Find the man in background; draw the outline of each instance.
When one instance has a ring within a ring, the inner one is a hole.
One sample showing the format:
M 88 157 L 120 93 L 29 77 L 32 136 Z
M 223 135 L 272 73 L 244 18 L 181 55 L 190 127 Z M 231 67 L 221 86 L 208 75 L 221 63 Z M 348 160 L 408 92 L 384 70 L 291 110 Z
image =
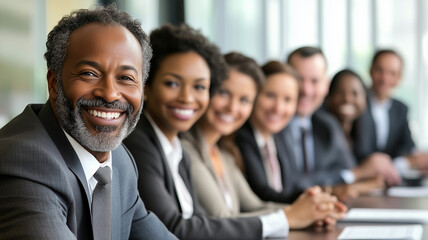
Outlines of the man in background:
M 399 83 L 402 77 L 403 61 L 402 57 L 395 51 L 390 49 L 384 49 L 376 52 L 373 58 L 370 70 L 370 75 L 373 82 L 368 94 L 368 109 L 357 123 L 357 129 L 354 141 L 354 151 L 358 161 L 361 161 L 369 155 L 375 152 L 379 152 L 386 153 L 397 169 L 404 177 L 409 169 L 417 169 L 425 173 L 428 173 L 428 154 L 415 151 L 415 145 L 410 133 L 408 119 L 408 109 L 406 105 L 400 101 L 392 97 L 392 91 Z

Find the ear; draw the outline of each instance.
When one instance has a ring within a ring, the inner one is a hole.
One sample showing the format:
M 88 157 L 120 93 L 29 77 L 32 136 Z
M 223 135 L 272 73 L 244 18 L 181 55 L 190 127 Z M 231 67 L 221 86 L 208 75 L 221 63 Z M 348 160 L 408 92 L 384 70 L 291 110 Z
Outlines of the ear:
M 54 104 L 56 100 L 57 96 L 57 77 L 55 73 L 50 70 L 48 70 L 47 75 L 48 88 L 49 96 L 49 100 Z

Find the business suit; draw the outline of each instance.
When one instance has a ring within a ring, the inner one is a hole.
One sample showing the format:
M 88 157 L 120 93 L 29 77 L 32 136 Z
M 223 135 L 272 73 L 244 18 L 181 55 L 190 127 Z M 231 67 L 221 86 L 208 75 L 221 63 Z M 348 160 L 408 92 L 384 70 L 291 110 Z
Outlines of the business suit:
M 229 208 L 224 198 L 223 192 L 213 166 L 210 159 L 206 141 L 201 130 L 196 125 L 194 127 L 180 136 L 183 146 L 188 153 L 191 161 L 191 176 L 194 181 L 194 185 L 201 204 L 206 210 L 209 215 L 219 217 L 256 216 L 273 212 L 279 209 L 259 199 L 251 189 L 241 172 L 236 165 L 233 156 L 226 150 L 220 148 L 220 152 L 223 169 L 223 182 L 230 196 L 231 202 L 231 208 Z
M 0 130 L 0 193 L 0 239 L 10 238 L 45 239 L 93 239 L 88 188 L 84 172 L 77 155 L 60 127 L 49 103 L 42 105 L 30 105 L 18 116 Z M 116 150 L 112 151 L 112 222 L 111 239 L 176 239 L 153 213 L 148 213 L 138 195 L 137 186 L 137 176 L 136 167 L 131 155 L 123 146 L 119 146 Z
M 245 173 L 247 177 L 247 180 L 253 190 L 261 200 L 285 203 L 292 203 L 304 189 L 300 189 L 298 185 L 298 176 L 296 173 L 296 166 L 294 152 L 293 154 L 291 135 L 283 133 L 285 130 L 273 135 L 274 140 L 277 151 L 277 157 L 281 171 L 283 191 L 278 192 L 269 185 L 264 163 L 264 159 L 255 138 L 254 129 L 249 121 L 244 124 L 242 128 L 237 131 L 235 141 L 241 152 L 245 168 Z
M 196 196 L 193 191 L 190 174 L 190 163 L 186 153 L 183 154 L 182 165 L 179 171 L 192 197 L 193 201 L 194 215 L 190 218 L 185 220 L 182 216 L 182 211 L 177 196 L 171 172 L 170 171 L 161 145 L 151 124 L 147 118 L 142 114 L 136 129 L 124 142 L 134 156 L 136 160 L 139 173 L 139 179 L 138 183 L 141 196 L 149 210 L 155 212 L 168 228 L 172 232 L 181 239 L 262 239 L 262 226 L 261 222 L 258 218 L 218 219 L 208 217 L 203 209 L 200 205 Z
M 301 175 L 298 184 L 300 189 L 309 187 L 315 185 L 332 185 L 344 183 L 344 180 L 341 176 L 341 170 L 350 169 L 355 166 L 355 161 L 345 139 L 343 132 L 339 124 L 335 118 L 320 108 L 311 117 L 313 141 L 314 143 L 314 166 L 309 175 Z M 291 134 L 291 130 L 292 124 L 289 124 L 283 132 L 283 137 L 286 138 L 288 134 Z M 299 148 L 294 148 L 295 153 L 302 150 Z M 301 172 L 296 169 L 296 172 Z
M 355 130 L 352 137 L 353 139 L 354 153 L 358 161 L 361 161 L 374 152 L 382 152 L 387 154 L 394 158 L 400 156 L 406 155 L 411 153 L 415 146 L 415 145 L 412 139 L 407 118 L 408 109 L 405 104 L 395 99 L 391 99 L 391 106 L 389 110 L 389 132 L 385 148 L 379 149 L 377 145 L 377 140 L 375 128 L 376 128 L 371 109 L 371 104 L 368 99 L 368 108 L 360 118 L 355 122 Z

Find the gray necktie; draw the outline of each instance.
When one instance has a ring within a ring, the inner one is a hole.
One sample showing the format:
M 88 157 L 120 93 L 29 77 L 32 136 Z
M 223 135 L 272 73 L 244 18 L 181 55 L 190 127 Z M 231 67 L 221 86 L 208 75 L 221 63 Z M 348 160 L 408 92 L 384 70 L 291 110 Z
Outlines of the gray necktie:
M 92 221 L 94 237 L 95 240 L 111 240 L 111 224 L 112 200 L 111 192 L 112 194 L 111 185 L 111 171 L 109 167 L 100 167 L 94 175 L 94 177 L 98 182 L 93 192 L 92 199 Z

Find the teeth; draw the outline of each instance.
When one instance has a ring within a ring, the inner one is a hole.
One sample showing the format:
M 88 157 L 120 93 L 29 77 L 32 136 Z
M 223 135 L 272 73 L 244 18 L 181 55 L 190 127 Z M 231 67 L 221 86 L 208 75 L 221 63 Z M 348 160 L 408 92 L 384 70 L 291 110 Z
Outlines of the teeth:
M 234 120 L 234 118 L 233 117 L 229 115 L 219 114 L 219 118 L 226 122 L 233 122 Z
M 344 104 L 339 107 L 339 112 L 343 114 L 351 115 L 356 114 L 356 110 L 357 111 L 355 107 L 351 104 Z
M 276 121 L 281 119 L 281 117 L 277 115 L 268 115 L 267 118 L 272 121 Z
M 93 116 L 98 117 L 105 119 L 111 120 L 109 119 L 115 119 L 119 117 L 120 115 L 120 113 L 116 112 L 103 112 L 95 110 L 90 109 L 88 112 Z
M 195 112 L 191 109 L 180 109 L 177 108 L 173 109 L 174 112 L 180 115 L 187 116 L 192 116 L 194 113 Z

